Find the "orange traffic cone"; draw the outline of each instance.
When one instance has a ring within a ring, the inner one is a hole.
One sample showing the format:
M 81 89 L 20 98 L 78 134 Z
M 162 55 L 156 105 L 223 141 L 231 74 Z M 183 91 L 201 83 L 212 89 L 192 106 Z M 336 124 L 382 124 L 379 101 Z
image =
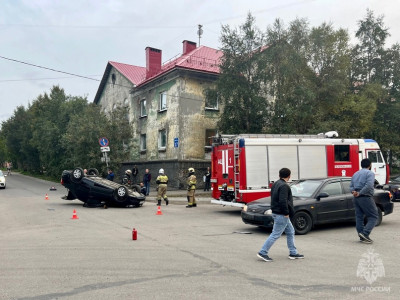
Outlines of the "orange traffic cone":
M 75 208 L 73 211 L 73 215 L 71 219 L 79 219 L 77 215 Z
M 45 199 L 45 200 L 49 200 L 48 194 L 46 192 Z
M 163 213 L 161 211 L 161 206 L 158 206 L 158 209 L 156 215 L 162 215 Z

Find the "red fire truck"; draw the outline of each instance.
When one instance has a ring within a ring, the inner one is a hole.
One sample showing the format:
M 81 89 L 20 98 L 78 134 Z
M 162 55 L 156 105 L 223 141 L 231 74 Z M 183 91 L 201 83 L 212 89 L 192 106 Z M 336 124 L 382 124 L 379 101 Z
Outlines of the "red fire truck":
M 212 157 L 212 175 L 211 179 L 213 203 L 217 204 L 242 207 L 247 203 L 270 195 L 270 187 L 274 181 L 279 179 L 279 170 L 285 166 L 291 170 L 291 180 L 333 176 L 351 176 L 360 169 L 361 159 L 368 158 L 372 161 L 372 170 L 375 174 L 376 184 L 387 184 L 389 179 L 389 171 L 377 142 L 370 139 L 340 139 L 335 131 L 324 134 L 310 135 L 221 135 L 213 138 Z

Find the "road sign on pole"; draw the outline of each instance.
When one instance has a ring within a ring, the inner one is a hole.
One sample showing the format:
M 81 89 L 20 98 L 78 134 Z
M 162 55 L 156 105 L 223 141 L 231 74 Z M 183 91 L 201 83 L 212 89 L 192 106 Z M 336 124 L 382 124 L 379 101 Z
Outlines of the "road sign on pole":
M 99 143 L 101 147 L 105 147 L 108 146 L 109 142 L 107 138 L 103 137 L 99 139 Z

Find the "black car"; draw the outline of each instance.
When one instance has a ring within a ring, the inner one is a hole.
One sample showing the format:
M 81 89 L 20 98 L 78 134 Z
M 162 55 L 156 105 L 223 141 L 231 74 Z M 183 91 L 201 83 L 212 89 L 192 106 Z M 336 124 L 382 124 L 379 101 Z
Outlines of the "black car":
M 352 199 L 353 199 L 350 189 L 351 177 L 330 177 L 327 178 L 300 180 L 290 183 L 293 197 L 294 209 L 295 214 L 292 219 L 293 225 L 297 234 L 306 234 L 312 229 L 314 225 L 347 221 L 355 221 L 355 211 Z M 241 216 L 244 223 L 264 227 L 272 227 L 273 223 L 272 212 L 270 208 L 270 197 L 251 202 L 244 207 L 241 213 Z M 382 214 L 387 215 L 393 212 L 393 205 L 389 191 L 375 189 L 374 198 L 378 211 L 379 219 L 378 217 L 377 226 L 382 222 Z
M 132 206 L 137 207 L 142 206 L 145 201 L 145 195 L 140 193 L 140 187 L 135 187 L 132 189 L 125 186 L 98 176 L 98 171 L 95 169 L 89 169 L 86 175 L 82 168 L 76 168 L 73 170 L 64 170 L 62 173 L 61 184 L 68 189 L 68 195 L 63 199 L 70 200 L 78 199 L 85 203 L 84 206 L 92 206 L 94 207 L 104 205 L 109 206 L 130 207 Z
M 400 185 L 400 175 L 398 175 L 394 177 L 389 180 L 389 184 L 398 185 Z
M 389 184 L 383 187 L 389 190 L 390 190 L 393 195 L 393 197 L 392 201 L 400 201 L 400 175 L 397 175 L 389 180 Z

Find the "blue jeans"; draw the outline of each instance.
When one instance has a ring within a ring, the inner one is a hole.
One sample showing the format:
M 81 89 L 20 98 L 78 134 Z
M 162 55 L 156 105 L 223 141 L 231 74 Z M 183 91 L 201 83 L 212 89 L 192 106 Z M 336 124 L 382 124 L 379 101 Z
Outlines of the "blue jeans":
M 150 189 L 150 182 L 145 182 L 144 184 L 146 189 L 146 193 L 148 193 L 145 195 L 149 195 Z
M 284 216 L 285 215 L 272 214 L 274 221 L 272 232 L 262 247 L 259 253 L 263 255 L 267 255 L 270 249 L 276 240 L 280 238 L 283 232 L 285 232 L 287 239 L 287 244 L 290 254 L 293 255 L 298 254 L 297 250 L 295 246 L 295 238 L 294 240 L 295 231 L 293 226 L 289 218 Z
M 353 201 L 355 209 L 356 221 L 356 229 L 358 233 L 362 233 L 368 237 L 372 230 L 375 226 L 378 218 L 377 208 L 375 203 L 372 197 L 366 196 L 360 196 L 355 198 L 354 196 Z M 364 214 L 367 218 L 367 223 L 364 227 Z

